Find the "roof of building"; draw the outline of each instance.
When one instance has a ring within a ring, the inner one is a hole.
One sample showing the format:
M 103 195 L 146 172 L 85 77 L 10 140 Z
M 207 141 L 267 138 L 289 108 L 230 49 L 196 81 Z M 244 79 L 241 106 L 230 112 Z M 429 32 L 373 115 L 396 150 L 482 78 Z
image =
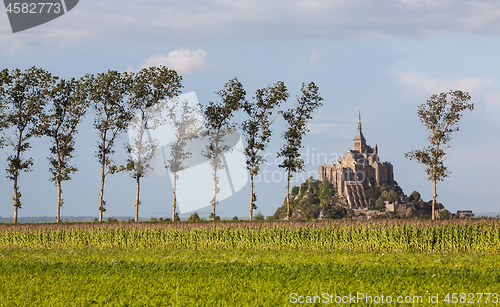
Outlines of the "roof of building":
M 365 136 L 363 135 L 361 130 L 358 130 L 358 131 L 355 138 L 353 139 L 356 140 L 360 140 L 365 141 L 367 140 L 363 137 Z

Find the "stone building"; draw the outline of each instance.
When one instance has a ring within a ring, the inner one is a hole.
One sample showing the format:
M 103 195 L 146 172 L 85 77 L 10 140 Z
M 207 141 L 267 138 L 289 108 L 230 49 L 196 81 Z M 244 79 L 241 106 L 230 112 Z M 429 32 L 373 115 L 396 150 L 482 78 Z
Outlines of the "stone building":
M 473 218 L 474 216 L 473 212 L 470 210 L 459 210 L 454 216 L 454 217 L 461 218 Z
M 319 166 L 318 175 L 320 182 L 324 177 L 337 188 L 339 194 L 345 198 L 350 208 L 365 208 L 369 206 L 368 200 L 365 196 L 365 191 L 372 188 L 375 184 L 379 186 L 385 183 L 393 187 L 394 183 L 393 167 L 391 163 L 387 162 L 380 162 L 378 154 L 378 149 L 377 145 L 373 148 L 367 145 L 362 132 L 361 117 L 359 113 L 358 126 L 358 130 L 353 142 L 353 149 L 348 151 L 343 158 L 340 158 L 336 164 Z

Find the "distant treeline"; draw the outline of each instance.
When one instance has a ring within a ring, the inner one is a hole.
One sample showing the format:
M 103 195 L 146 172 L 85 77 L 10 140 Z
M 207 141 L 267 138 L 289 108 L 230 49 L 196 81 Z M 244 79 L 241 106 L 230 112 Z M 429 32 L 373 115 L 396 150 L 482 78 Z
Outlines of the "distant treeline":
M 19 217 L 18 220 L 19 223 L 52 223 L 56 222 L 56 217 L 40 216 L 37 216 L 33 217 Z M 98 217 L 76 216 L 63 216 L 62 215 L 61 220 L 65 222 L 90 222 L 97 218 Z M 0 217 L 0 223 L 12 223 L 13 220 L 12 217 Z

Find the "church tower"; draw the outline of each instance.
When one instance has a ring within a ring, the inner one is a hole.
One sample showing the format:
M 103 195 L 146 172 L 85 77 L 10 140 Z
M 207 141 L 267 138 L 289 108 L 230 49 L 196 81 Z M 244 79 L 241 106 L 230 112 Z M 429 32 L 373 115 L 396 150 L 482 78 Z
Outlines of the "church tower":
M 366 144 L 366 140 L 363 135 L 362 130 L 361 119 L 360 110 L 359 112 L 358 127 L 358 131 L 355 138 L 354 137 L 353 146 L 353 150 L 363 153 L 365 151 L 367 147 Z

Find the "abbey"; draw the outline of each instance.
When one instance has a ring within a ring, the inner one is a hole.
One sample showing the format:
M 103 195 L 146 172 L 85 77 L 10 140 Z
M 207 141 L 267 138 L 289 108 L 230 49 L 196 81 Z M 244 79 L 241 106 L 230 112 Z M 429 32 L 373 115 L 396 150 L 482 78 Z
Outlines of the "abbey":
M 377 145 L 373 148 L 367 145 L 362 132 L 361 117 L 359 113 L 358 126 L 358 131 L 353 142 L 353 149 L 348 151 L 343 158 L 340 158 L 336 164 L 319 166 L 318 175 L 320 182 L 325 178 L 336 187 L 339 195 L 342 195 L 350 208 L 366 208 L 370 206 L 369 202 L 365 196 L 365 191 L 372 188 L 375 185 L 379 186 L 385 183 L 392 187 L 394 186 L 394 177 L 392 164 L 388 162 L 380 162 L 378 154 L 378 149 Z

